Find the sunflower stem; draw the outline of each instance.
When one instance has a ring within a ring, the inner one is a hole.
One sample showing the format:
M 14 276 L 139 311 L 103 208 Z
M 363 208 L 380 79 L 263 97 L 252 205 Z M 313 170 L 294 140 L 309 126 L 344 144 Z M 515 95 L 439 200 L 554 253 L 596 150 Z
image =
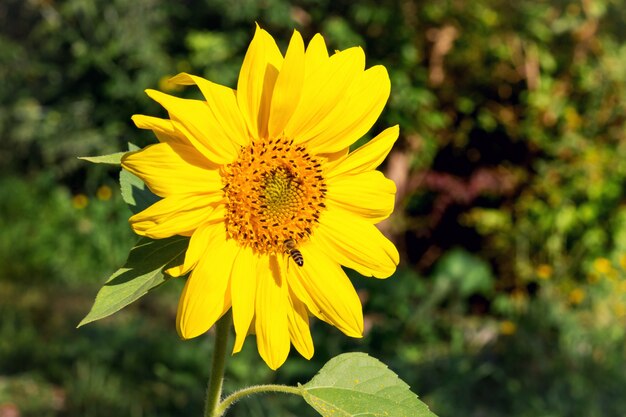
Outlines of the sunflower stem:
M 216 417 L 221 416 L 223 412 L 219 412 L 220 400 L 224 376 L 228 339 L 230 328 L 232 321 L 232 317 L 230 311 L 221 317 L 217 322 L 211 371 L 208 384 L 206 400 L 205 404 L 204 417 Z
M 220 403 L 216 411 L 215 417 L 219 417 L 223 415 L 230 406 L 247 396 L 259 393 L 276 392 L 298 395 L 302 396 L 302 390 L 297 387 L 282 385 L 268 384 L 266 385 L 259 385 L 247 387 L 237 391 L 231 394 Z

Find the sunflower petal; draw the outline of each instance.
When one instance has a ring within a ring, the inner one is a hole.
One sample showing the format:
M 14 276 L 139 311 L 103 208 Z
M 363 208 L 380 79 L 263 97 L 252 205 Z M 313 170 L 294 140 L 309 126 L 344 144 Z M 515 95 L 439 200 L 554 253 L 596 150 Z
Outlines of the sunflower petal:
M 201 226 L 192 233 L 187 250 L 186 250 L 184 259 L 182 264 L 170 268 L 165 272 L 174 277 L 179 277 L 186 274 L 194 268 L 204 253 L 209 243 L 209 238 L 212 232 L 211 228 L 216 227 L 214 223 L 206 223 Z
M 268 128 L 267 124 L 272 96 L 277 77 L 282 65 L 283 59 L 282 55 L 271 35 L 257 25 L 255 34 L 245 56 L 239 76 L 237 88 L 237 101 L 252 136 L 258 138 L 267 136 Z
M 208 245 L 203 255 L 187 280 L 179 301 L 177 316 L 177 329 L 181 338 L 186 339 L 194 338 L 208 331 L 213 325 L 231 306 L 230 289 L 230 273 L 238 249 L 233 240 L 227 240 L 225 230 L 220 227 L 212 227 Z
M 376 169 L 385 159 L 398 137 L 399 131 L 398 124 L 386 129 L 366 144 L 353 151 L 345 158 L 333 161 L 325 168 L 325 177 L 329 178 L 345 174 L 356 174 L 367 171 Z
M 291 341 L 298 352 L 307 359 L 310 359 L 314 353 L 314 347 L 309 326 L 308 314 L 304 303 L 298 299 L 291 290 L 289 296 L 290 306 L 288 312 L 289 332 Z
M 364 275 L 380 278 L 386 278 L 393 274 L 399 261 L 399 255 L 395 247 L 373 224 L 350 213 L 339 209 L 329 210 L 324 212 L 320 218 L 320 224 L 311 237 L 311 243 L 319 246 L 327 256 L 331 257 L 335 261 Z
M 368 132 L 382 111 L 390 94 L 390 81 L 386 69 L 382 66 L 375 66 L 362 73 L 345 93 L 341 101 L 337 103 L 332 112 L 327 115 L 324 125 L 325 129 L 320 132 L 308 142 L 309 149 L 315 153 L 328 153 L 338 151 L 352 144 L 363 135 Z
M 291 294 L 299 299 L 307 308 L 311 314 L 319 319 L 328 323 L 332 322 L 327 318 L 317 303 L 305 287 L 302 281 L 297 276 L 296 272 L 290 272 L 293 265 L 287 258 L 290 255 L 286 255 L 282 263 L 284 264 L 283 273 L 287 278 Z
M 269 116 L 269 137 L 276 137 L 280 135 L 291 116 L 294 112 L 300 99 L 303 85 L 305 70 L 305 65 L 304 44 L 301 36 L 298 32 L 294 30 L 282 67 L 278 75 L 271 100 L 271 108 Z
M 287 311 L 288 295 L 288 286 L 280 272 L 280 267 L 275 256 L 262 258 L 260 264 L 256 300 L 256 313 L 255 326 L 258 350 L 260 355 L 271 369 L 275 370 L 283 364 L 287 357 L 291 346 L 288 325 Z
M 144 181 L 150 190 L 159 196 L 164 197 L 176 194 L 195 194 L 217 192 L 223 188 L 221 177 L 216 166 L 209 163 L 194 147 L 174 142 L 151 145 L 141 150 L 125 154 L 122 159 L 122 166 L 127 170 L 137 176 Z
M 223 218 L 224 214 L 223 205 L 217 206 L 222 200 L 224 196 L 220 193 L 197 195 L 173 195 L 160 200 L 144 210 L 132 216 L 129 221 L 135 233 L 155 239 L 159 239 L 177 235 L 189 235 L 201 225 L 217 217 Z
M 258 258 L 249 247 L 244 247 L 240 251 L 235 261 L 231 275 L 231 290 L 233 317 L 234 326 L 236 334 L 236 338 L 233 349 L 233 354 L 239 352 L 249 331 L 255 311 L 255 303 L 258 268 Z
M 396 188 L 395 183 L 387 178 L 379 171 L 366 171 L 356 175 L 344 175 L 327 179 L 327 203 L 329 210 L 332 210 L 332 205 L 362 217 L 372 223 L 377 223 L 387 218 L 392 212 L 394 207 Z
M 220 125 L 222 133 L 231 141 L 241 146 L 246 146 L 249 142 L 249 138 L 245 122 L 238 107 L 237 100 L 236 91 L 232 89 L 209 81 L 203 78 L 185 73 L 181 73 L 171 78 L 169 81 L 175 84 L 186 85 L 197 85 L 201 91 L 206 100 L 214 121 Z
M 310 311 L 317 312 L 317 316 L 336 327 L 347 335 L 353 337 L 362 337 L 363 329 L 363 319 L 361 303 L 355 290 L 345 273 L 338 264 L 328 257 L 313 241 L 309 241 L 300 248 L 306 262 L 303 267 L 291 268 L 288 275 L 290 286 L 297 298 L 306 304 Z
M 146 90 L 148 96 L 163 106 L 168 112 L 174 123 L 174 127 L 192 143 L 206 158 L 215 163 L 222 164 L 231 162 L 237 156 L 238 145 L 230 139 L 221 125 L 221 121 L 217 120 L 210 110 L 208 105 L 205 101 L 179 98 L 153 90 Z
M 175 129 L 171 120 L 138 114 L 131 117 L 136 126 L 141 129 L 152 130 L 159 141 L 161 142 L 189 144 L 189 141 L 177 131 Z
M 334 119 L 328 116 L 334 114 L 337 105 L 355 80 L 359 78 L 363 71 L 365 62 L 364 52 L 361 48 L 355 47 L 337 53 L 332 56 L 323 64 L 306 74 L 302 93 L 298 107 L 285 127 L 285 134 L 289 137 L 295 138 L 297 143 L 304 143 L 316 137 L 329 128 Z
M 317 68 L 321 66 L 325 65 L 329 58 L 328 51 L 324 40 L 322 36 L 318 33 L 311 39 L 307 47 L 305 55 L 305 73 L 308 75 L 312 73 Z
M 215 224 L 218 221 L 206 222 L 192 233 L 181 270 L 181 275 L 186 273 L 195 268 L 201 258 L 204 254 L 211 241 L 210 240 L 215 232 L 213 228 L 220 226 Z

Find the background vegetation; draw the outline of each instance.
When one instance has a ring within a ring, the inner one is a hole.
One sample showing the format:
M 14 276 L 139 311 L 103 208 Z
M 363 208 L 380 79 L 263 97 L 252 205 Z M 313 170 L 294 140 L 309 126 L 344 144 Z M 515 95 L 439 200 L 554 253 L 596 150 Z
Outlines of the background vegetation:
M 367 335 L 363 340 L 349 340 L 322 323 L 314 323 L 316 354 L 311 363 L 295 355 L 276 373 L 269 371 L 255 352 L 254 339 L 228 365 L 227 391 L 246 383 L 303 383 L 332 356 L 350 350 L 365 351 L 391 365 L 440 416 L 626 416 L 626 162 L 626 6 L 621 0 L 506 1 L 338 0 L 219 0 L 170 2 L 163 0 L 2 0 L 0 14 L 0 416 L 195 416 L 201 411 L 210 353 L 210 335 L 182 343 L 175 334 L 174 317 L 180 282 L 171 283 L 109 319 L 75 330 L 107 275 L 119 266 L 135 240 L 125 222 L 129 214 L 118 193 L 116 171 L 80 162 L 75 156 L 110 153 L 125 149 L 128 140 L 143 145 L 154 139 L 131 125 L 131 114 L 163 114 L 142 92 L 147 87 L 176 93 L 166 78 L 184 70 L 233 86 L 256 20 L 284 45 L 295 27 L 307 38 L 323 32 L 332 50 L 360 44 L 366 50 L 368 65 L 385 64 L 392 79 L 392 97 L 374 131 L 399 122 L 402 137 L 383 168 L 399 187 L 397 212 L 383 227 L 401 248 L 402 264 L 393 278 L 382 282 L 353 277 L 365 303 Z M 233 408 L 232 416 L 305 416 L 305 406 L 297 398 L 270 397 L 249 399 Z

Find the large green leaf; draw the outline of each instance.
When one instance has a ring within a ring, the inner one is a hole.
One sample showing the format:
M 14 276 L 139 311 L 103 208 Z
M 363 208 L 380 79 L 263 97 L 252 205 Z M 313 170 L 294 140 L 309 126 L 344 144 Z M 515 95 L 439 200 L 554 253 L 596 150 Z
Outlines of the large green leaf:
M 301 387 L 305 401 L 323 416 L 344 417 L 436 417 L 428 408 L 395 373 L 388 369 L 386 365 L 364 353 L 346 353 L 338 356 L 330 360 L 311 381 Z
M 124 266 L 111 275 L 107 281 L 97 294 L 95 301 L 90 311 L 83 320 L 79 323 L 78 327 L 113 314 L 138 299 L 149 291 L 165 282 L 169 277 L 163 271 L 168 268 L 182 263 L 189 241 L 187 237 L 176 236 L 166 239 L 154 240 L 146 238 L 141 238 L 136 246 L 130 250 L 129 256 Z
M 115 165 L 120 165 L 121 159 L 126 152 L 120 152 L 112 154 L 98 156 L 94 156 L 78 157 L 79 159 L 94 163 L 99 163 Z

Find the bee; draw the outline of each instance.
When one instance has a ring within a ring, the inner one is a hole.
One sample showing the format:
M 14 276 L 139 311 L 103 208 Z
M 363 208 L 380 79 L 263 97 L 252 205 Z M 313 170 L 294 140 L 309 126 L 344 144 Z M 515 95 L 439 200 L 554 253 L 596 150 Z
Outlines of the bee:
M 285 252 L 289 254 L 296 264 L 300 267 L 302 267 L 304 263 L 304 259 L 302 254 L 296 247 L 296 242 L 292 239 L 288 239 L 283 242 L 283 247 Z

